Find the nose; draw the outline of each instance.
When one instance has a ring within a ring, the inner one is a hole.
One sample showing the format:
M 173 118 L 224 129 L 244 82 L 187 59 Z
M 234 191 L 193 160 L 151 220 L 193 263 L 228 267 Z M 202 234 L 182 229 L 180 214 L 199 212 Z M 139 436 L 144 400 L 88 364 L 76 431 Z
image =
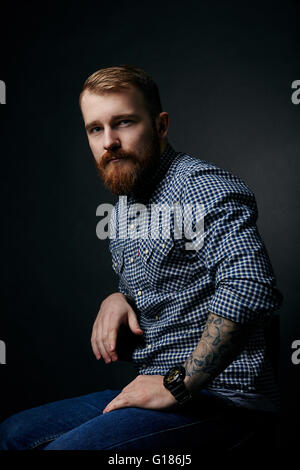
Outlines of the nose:
M 114 130 L 110 128 L 106 128 L 104 132 L 104 141 L 103 145 L 105 150 L 109 150 L 111 149 L 120 147 L 120 142 L 119 138 L 117 134 Z

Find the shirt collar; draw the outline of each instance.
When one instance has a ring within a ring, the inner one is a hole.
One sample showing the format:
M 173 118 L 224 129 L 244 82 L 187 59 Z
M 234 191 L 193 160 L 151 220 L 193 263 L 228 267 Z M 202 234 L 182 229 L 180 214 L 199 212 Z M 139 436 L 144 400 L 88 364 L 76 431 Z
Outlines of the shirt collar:
M 169 142 L 168 141 L 166 147 L 164 151 L 161 155 L 159 160 L 159 164 L 156 170 L 152 176 L 153 181 L 154 181 L 158 184 L 162 179 L 168 170 L 172 162 L 173 161 L 177 154 Z

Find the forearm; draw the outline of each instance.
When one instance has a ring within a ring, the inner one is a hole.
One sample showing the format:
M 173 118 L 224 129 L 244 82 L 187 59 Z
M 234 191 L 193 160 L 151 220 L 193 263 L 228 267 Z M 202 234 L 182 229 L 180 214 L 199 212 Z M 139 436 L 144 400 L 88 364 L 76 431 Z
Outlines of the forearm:
M 186 376 L 185 381 L 187 388 L 193 392 L 205 387 L 210 382 L 218 375 L 236 358 L 243 348 L 247 337 L 248 328 L 238 323 L 233 322 L 226 318 L 210 313 L 207 320 L 202 336 L 196 348 L 193 352 L 186 360 L 184 364 L 186 371 Z

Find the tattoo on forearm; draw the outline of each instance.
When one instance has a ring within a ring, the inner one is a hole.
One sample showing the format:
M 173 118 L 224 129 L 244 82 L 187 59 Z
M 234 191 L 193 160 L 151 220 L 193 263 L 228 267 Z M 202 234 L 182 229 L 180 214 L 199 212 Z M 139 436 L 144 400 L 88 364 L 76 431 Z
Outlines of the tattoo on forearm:
M 213 379 L 232 362 L 239 353 L 245 341 L 246 333 L 246 328 L 242 325 L 233 322 L 210 312 L 201 339 L 195 350 L 185 361 L 186 375 L 190 377 L 195 385 L 198 383 L 204 383 Z

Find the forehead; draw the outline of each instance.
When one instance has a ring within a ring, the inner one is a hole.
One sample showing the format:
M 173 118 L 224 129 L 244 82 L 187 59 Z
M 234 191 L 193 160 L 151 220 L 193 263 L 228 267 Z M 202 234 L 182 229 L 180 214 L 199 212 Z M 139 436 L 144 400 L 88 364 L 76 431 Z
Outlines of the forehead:
M 97 94 L 89 90 L 84 91 L 81 98 L 81 109 L 85 122 L 95 120 L 109 120 L 111 117 L 122 114 L 132 114 L 130 113 L 138 114 L 142 117 L 148 115 L 143 95 L 138 89 L 134 87 L 124 89 L 116 90 L 103 93 Z

